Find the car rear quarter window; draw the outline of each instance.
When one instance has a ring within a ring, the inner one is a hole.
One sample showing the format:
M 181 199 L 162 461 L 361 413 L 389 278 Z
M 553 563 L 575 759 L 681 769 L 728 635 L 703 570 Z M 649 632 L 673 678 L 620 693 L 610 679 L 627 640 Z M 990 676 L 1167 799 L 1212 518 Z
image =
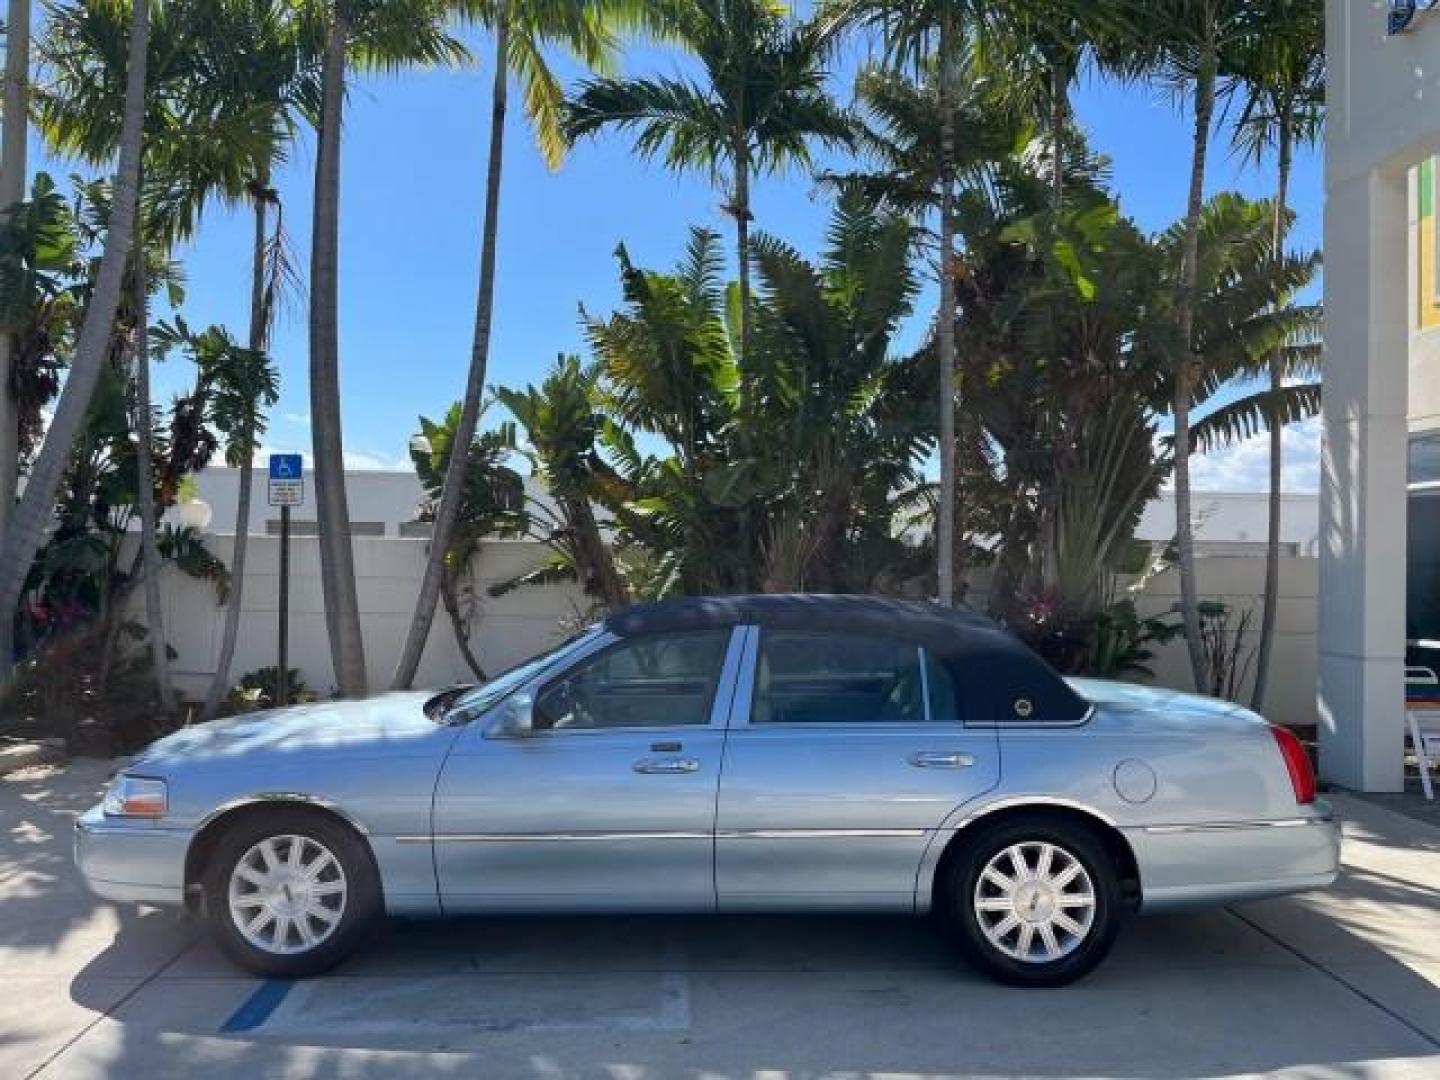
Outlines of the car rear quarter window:
M 932 711 L 926 708 L 925 693 L 928 672 L 922 670 L 922 651 L 906 641 L 849 634 L 762 629 L 760 634 L 751 721 L 755 725 L 798 724 L 917 724 L 929 721 Z M 947 714 L 954 715 L 953 690 Z

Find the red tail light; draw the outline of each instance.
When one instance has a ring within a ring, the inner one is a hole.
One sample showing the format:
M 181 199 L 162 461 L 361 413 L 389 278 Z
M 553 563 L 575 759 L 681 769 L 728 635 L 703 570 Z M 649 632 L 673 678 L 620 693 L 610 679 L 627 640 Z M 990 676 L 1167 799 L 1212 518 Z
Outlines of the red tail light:
M 1309 804 L 1315 801 L 1317 792 L 1315 775 L 1308 754 L 1296 736 L 1289 729 L 1271 724 L 1270 729 L 1287 767 L 1297 804 Z

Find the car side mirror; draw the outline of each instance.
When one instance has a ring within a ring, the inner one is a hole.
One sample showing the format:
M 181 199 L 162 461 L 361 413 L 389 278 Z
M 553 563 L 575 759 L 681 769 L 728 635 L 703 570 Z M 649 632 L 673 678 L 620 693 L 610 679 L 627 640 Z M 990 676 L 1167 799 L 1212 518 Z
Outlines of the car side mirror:
M 502 737 L 527 737 L 535 732 L 534 697 L 527 693 L 513 695 L 504 705 L 499 716 L 490 729 L 491 734 Z

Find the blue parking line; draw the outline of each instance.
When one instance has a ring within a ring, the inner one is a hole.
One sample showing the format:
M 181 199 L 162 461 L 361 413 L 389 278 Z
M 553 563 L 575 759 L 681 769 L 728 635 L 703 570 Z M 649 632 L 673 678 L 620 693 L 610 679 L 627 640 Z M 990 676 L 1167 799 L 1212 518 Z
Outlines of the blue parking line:
M 263 982 L 220 1028 L 220 1033 L 235 1033 L 252 1031 L 264 1024 L 281 1004 L 295 983 L 291 980 L 273 979 Z

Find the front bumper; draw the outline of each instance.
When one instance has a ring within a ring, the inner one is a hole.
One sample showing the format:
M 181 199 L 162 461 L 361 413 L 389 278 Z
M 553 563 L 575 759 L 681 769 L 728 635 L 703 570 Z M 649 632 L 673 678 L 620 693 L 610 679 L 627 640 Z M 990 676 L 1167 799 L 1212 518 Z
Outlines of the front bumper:
M 110 901 L 158 906 L 180 906 L 184 904 L 184 867 L 191 836 L 190 830 L 165 828 L 153 822 L 123 821 L 105 817 L 97 805 L 76 820 L 74 839 L 75 862 L 90 889 L 97 895 Z

